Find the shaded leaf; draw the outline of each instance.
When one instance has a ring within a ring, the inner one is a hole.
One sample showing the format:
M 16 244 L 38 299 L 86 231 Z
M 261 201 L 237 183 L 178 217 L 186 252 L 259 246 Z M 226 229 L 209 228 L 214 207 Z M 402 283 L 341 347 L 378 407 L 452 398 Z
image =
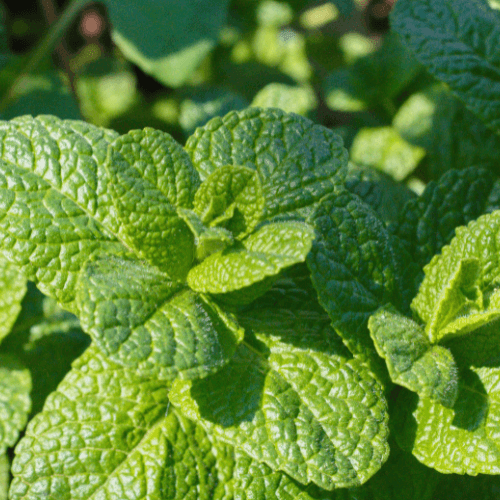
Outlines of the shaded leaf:
M 172 282 L 155 268 L 137 260 L 108 256 L 88 263 L 82 275 L 78 298 L 83 329 L 90 334 L 96 344 L 112 360 L 126 367 L 135 369 L 143 375 L 154 376 L 164 380 L 171 380 L 178 376 L 184 378 L 203 377 L 221 368 L 232 357 L 238 342 L 242 340 L 243 332 L 232 318 L 215 305 L 209 298 L 199 295 L 177 283 Z
M 390 234 L 384 224 L 373 210 L 354 195 L 343 189 L 337 189 L 334 195 L 325 197 L 309 221 L 316 230 L 318 235 L 308 256 L 307 263 L 311 273 L 312 282 L 318 293 L 319 302 L 329 314 L 333 325 L 351 351 L 374 364 L 373 367 L 380 366 L 380 359 L 376 353 L 367 328 L 368 319 L 378 308 L 387 303 L 392 303 L 403 311 L 407 309 L 412 296 L 415 294 L 413 281 L 416 271 L 410 257 L 404 251 L 399 241 Z
M 269 351 L 268 357 L 245 344 L 241 345 L 232 361 L 221 371 L 199 382 L 174 382 L 170 398 L 188 416 L 197 421 L 215 437 L 234 446 L 259 462 L 264 462 L 274 471 L 282 471 L 303 484 L 312 482 L 328 490 L 362 484 L 378 470 L 387 457 L 387 413 L 381 387 L 364 365 L 357 360 L 344 357 L 342 353 L 325 353 L 295 346 L 276 340 L 267 341 L 263 334 L 259 339 L 267 344 Z
M 142 1 L 140 5 L 133 0 L 105 0 L 113 27 L 112 36 L 114 41 L 126 57 L 141 68 L 145 72 L 151 75 L 167 86 L 176 87 L 183 85 L 192 73 L 216 44 L 219 32 L 225 23 L 228 0 L 216 2 L 209 0 L 197 0 L 158 2 L 151 0 Z M 148 36 L 143 36 L 146 29 Z
M 391 17 L 391 24 L 394 30 L 400 34 L 405 43 L 414 53 L 416 58 L 437 78 L 447 83 L 454 93 L 491 129 L 500 132 L 500 105 L 497 98 L 500 93 L 500 57 L 497 48 L 500 44 L 500 24 L 497 14 L 481 0 L 446 0 L 439 2 L 432 0 L 417 2 L 403 0 L 397 2 Z
M 449 350 L 441 346 L 431 344 L 423 328 L 412 320 L 401 315 L 391 306 L 377 311 L 370 319 L 368 323 L 370 333 L 378 352 L 386 361 L 389 373 L 393 382 L 411 390 L 423 398 L 429 398 L 449 408 L 453 407 L 458 395 L 458 386 L 457 369 L 455 361 Z

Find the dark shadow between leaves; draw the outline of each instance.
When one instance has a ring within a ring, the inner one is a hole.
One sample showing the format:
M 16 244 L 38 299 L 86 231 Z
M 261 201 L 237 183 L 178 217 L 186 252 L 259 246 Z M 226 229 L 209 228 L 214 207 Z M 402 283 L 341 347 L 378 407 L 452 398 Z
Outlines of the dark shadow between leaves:
M 269 355 L 269 351 L 267 347 L 256 339 L 248 339 L 240 345 L 233 358 L 226 366 L 216 373 L 203 379 L 194 381 L 191 388 L 191 395 L 197 403 L 201 417 L 222 427 L 230 427 L 237 426 L 242 423 L 252 421 L 256 413 L 262 406 L 263 391 L 267 374 L 269 370 L 267 359 Z
M 454 415 L 452 425 L 459 428 L 472 432 L 481 426 L 486 418 L 488 413 L 488 395 L 478 375 L 468 368 L 460 371 L 459 382 L 459 391 L 456 403 L 453 407 Z
M 417 394 L 402 387 L 396 386 L 393 390 L 391 395 L 388 399 L 389 405 L 389 414 L 391 415 L 390 424 L 391 433 L 396 440 L 399 446 L 404 450 L 411 453 L 416 439 L 418 425 L 416 420 L 413 415 L 417 408 L 418 404 L 418 398 Z

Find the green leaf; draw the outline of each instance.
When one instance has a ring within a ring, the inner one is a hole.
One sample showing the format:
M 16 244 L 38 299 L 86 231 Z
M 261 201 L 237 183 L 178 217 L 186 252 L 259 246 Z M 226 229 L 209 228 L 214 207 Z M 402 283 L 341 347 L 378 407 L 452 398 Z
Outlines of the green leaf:
M 280 500 L 350 500 L 348 490 L 344 489 L 328 491 L 319 488 L 312 484 L 308 486 L 303 485 L 294 480 L 285 473 L 278 471 L 274 471 L 263 462 L 259 462 L 246 455 L 240 451 L 235 452 L 236 462 L 234 473 L 234 500 L 266 500 L 270 498 Z
M 444 246 L 450 243 L 457 227 L 465 225 L 485 213 L 500 208 L 498 201 L 499 183 L 495 178 L 492 173 L 482 168 L 472 167 L 464 170 L 454 170 L 447 172 L 441 179 L 429 183 L 420 197 L 408 201 L 401 213 L 397 224 L 392 227 L 392 231 L 400 238 L 416 262 L 423 268 L 435 254 L 439 253 Z
M 409 0 L 402 0 L 397 3 L 391 15 L 392 26 L 419 60 L 432 75 L 448 84 L 454 93 L 491 129 L 500 132 L 500 104 L 498 98 L 500 94 L 500 56 L 497 49 L 500 43 L 500 26 L 498 15 L 481 0 L 447 0 L 441 1 L 427 0 L 416 2 Z
M 108 180 L 103 165 L 109 143 L 117 135 L 113 132 L 76 121 L 64 121 L 48 115 L 36 118 L 24 117 L 0 123 L 0 138 L 2 145 L 0 160 L 0 247 L 7 258 L 19 267 L 26 276 L 37 283 L 43 292 L 54 297 L 71 309 L 75 294 L 75 286 L 81 267 L 87 258 L 97 249 L 112 252 L 123 251 L 124 247 L 115 237 L 118 231 L 118 224 L 108 191 Z
M 417 401 L 413 394 L 405 391 L 401 393 L 394 405 L 394 412 L 390 414 L 395 426 L 395 436 L 401 446 L 412 453 L 422 463 L 443 473 L 466 474 L 472 475 L 483 474 L 500 474 L 500 447 L 498 442 L 500 405 L 500 369 L 496 366 L 480 366 L 460 370 L 460 374 L 457 400 L 453 408 L 447 408 L 429 399 L 422 398 Z
M 14 356 L 2 354 L 0 356 L 0 455 L 4 454 L 7 448 L 13 446 L 16 442 L 20 432 L 26 425 L 31 406 L 30 394 L 31 388 L 31 377 L 29 372 Z
M 180 415 L 168 402 L 166 383 L 141 375 L 137 370 L 124 368 L 111 362 L 95 348 L 91 347 L 74 365 L 57 390 L 48 399 L 42 413 L 38 414 L 29 424 L 25 436 L 16 447 L 12 470 L 14 477 L 11 488 L 11 500 L 50 498 L 78 500 L 126 498 L 130 500 L 141 500 L 146 498 L 210 500 L 224 472 L 230 465 L 230 456 L 223 445 L 212 445 L 201 427 Z
M 388 105 L 391 109 L 393 105 L 391 100 L 399 94 L 417 75 L 421 69 L 419 65 L 395 34 L 392 33 L 386 36 L 380 49 L 356 60 L 352 66 L 336 69 L 327 76 L 323 85 L 327 105 L 334 110 L 345 111 L 360 111 L 375 106 Z
M 47 114 L 54 115 L 63 119 L 81 119 L 81 115 L 76 99 L 70 91 L 68 85 L 64 84 L 59 74 L 54 70 L 51 69 L 42 73 L 24 75 L 18 85 L 16 85 L 13 99 L 7 108 L 0 113 L 1 120 L 6 120 L 28 114 L 35 116 L 42 114 Z
M 21 303 L 26 293 L 27 287 L 27 281 L 21 273 L 19 269 L 3 258 L 0 258 L 0 342 L 9 334 L 21 310 Z
M 16 353 L 25 366 L 29 367 L 32 379 L 31 402 L 32 400 L 31 416 L 41 411 L 47 397 L 51 392 L 56 390 L 59 383 L 71 368 L 71 363 L 83 353 L 90 343 L 90 338 L 81 330 L 78 318 L 56 306 L 51 312 L 49 304 L 55 301 L 46 297 L 44 299 L 45 318 L 38 322 L 29 329 L 29 336 L 21 351 L 16 349 Z
M 445 498 L 456 500 L 454 496 L 446 494 L 440 497 L 434 497 L 434 493 L 442 475 L 418 462 L 412 454 L 404 451 L 391 439 L 390 444 L 390 455 L 386 463 L 382 466 L 381 470 L 362 486 L 348 490 L 349 500 L 441 500 Z M 479 496 L 470 498 L 483 498 Z M 457 475 L 453 477 L 458 479 Z
M 177 87 L 182 86 L 216 44 L 220 29 L 225 25 L 228 0 L 215 1 L 209 0 L 195 0 L 159 2 L 152 0 L 146 0 L 138 4 L 133 0 L 105 0 L 113 27 L 112 38 L 127 59 L 138 65 L 143 71 L 153 76 L 166 86 Z
M 455 361 L 449 350 L 441 346 L 431 345 L 424 329 L 412 320 L 403 316 L 391 306 L 379 310 L 369 319 L 368 326 L 377 351 L 386 361 L 389 373 L 393 382 L 411 390 L 423 398 L 429 398 L 449 408 L 453 407 L 458 395 L 458 388 L 457 369 Z
M 417 146 L 412 145 L 403 139 L 393 127 L 380 127 L 376 128 L 362 128 L 357 134 L 351 147 L 350 154 L 351 160 L 359 164 L 375 168 L 389 175 L 397 181 L 403 180 L 414 170 L 425 155 L 425 150 Z
M 232 233 L 227 229 L 220 227 L 209 227 L 205 226 L 199 216 L 193 211 L 188 209 L 178 208 L 177 213 L 187 224 L 194 236 L 194 242 L 196 249 L 196 260 L 202 261 L 212 254 L 224 250 L 225 248 L 234 244 L 234 238 Z
M 270 83 L 260 90 L 255 96 L 251 104 L 252 106 L 264 108 L 278 108 L 288 113 L 292 112 L 307 117 L 318 105 L 316 96 L 312 88 L 308 86 L 293 86 L 280 83 Z
M 10 480 L 10 463 L 8 458 L 6 454 L 2 454 L 0 457 L 0 500 L 8 500 L 8 492 Z
M 228 165 L 217 169 L 202 183 L 195 196 L 194 203 L 194 211 L 199 214 L 203 223 L 212 226 L 222 226 L 229 230 L 234 236 L 242 237 L 252 232 L 260 221 L 263 215 L 265 204 L 265 200 L 263 196 L 261 183 L 257 172 L 249 168 Z
M 398 239 L 393 237 L 374 211 L 357 197 L 344 189 L 337 189 L 334 194 L 324 198 L 314 214 L 310 217 L 309 222 L 315 228 L 318 235 L 307 258 L 313 284 L 318 293 L 319 301 L 329 315 L 335 328 L 342 337 L 346 345 L 352 352 L 373 363 L 373 369 L 380 365 L 380 359 L 377 355 L 367 328 L 368 319 L 378 308 L 387 303 L 392 303 L 404 312 L 416 291 L 413 282 L 416 271 L 409 255 L 405 253 Z
M 205 179 L 218 168 L 228 165 L 240 165 L 256 170 L 259 174 L 266 203 L 265 218 L 283 215 L 313 206 L 320 198 L 333 190 L 333 186 L 342 182 L 346 175 L 347 154 L 339 137 L 331 131 L 297 115 L 287 114 L 277 109 L 249 108 L 240 112 L 231 112 L 223 118 L 215 118 L 199 129 L 188 140 L 185 147 L 201 177 Z
M 241 344 L 233 360 L 219 372 L 201 381 L 185 382 L 175 380 L 170 395 L 172 400 L 188 417 L 197 421 L 215 437 L 234 446 L 259 462 L 264 462 L 274 471 L 282 471 L 303 485 L 312 482 L 328 490 L 362 484 L 378 470 L 387 457 L 387 410 L 381 387 L 363 363 L 344 356 L 344 351 L 323 353 L 312 348 L 285 343 L 276 338 L 269 339 L 265 334 L 258 337 L 262 343 L 257 347 L 268 351 L 267 357 L 254 347 Z M 303 331 L 297 331 L 295 337 L 303 336 Z
M 79 105 L 85 120 L 100 126 L 109 126 L 112 120 L 119 117 L 128 111 L 139 102 L 139 94 L 137 88 L 137 78 L 130 64 L 115 57 L 102 57 L 86 65 L 80 69 L 76 83 L 76 88 Z
M 177 215 L 175 207 L 190 208 L 199 184 L 199 178 L 188 156 L 182 148 L 169 134 L 149 128 L 139 131 L 132 131 L 117 138 L 109 148 L 106 167 L 111 180 L 110 189 L 120 222 L 122 223 L 121 236 L 128 246 L 132 247 L 139 258 L 146 260 L 175 279 L 184 279 L 194 259 L 194 248 L 193 235 L 184 221 Z
M 232 357 L 238 342 L 242 340 L 243 333 L 234 320 L 220 309 L 208 298 L 197 294 L 177 283 L 172 282 L 155 268 L 138 260 L 112 256 L 105 256 L 88 263 L 82 275 L 80 288 L 77 296 L 83 328 L 110 359 L 126 367 L 136 369 L 142 374 L 157 377 L 164 380 L 171 380 L 178 376 L 184 378 L 203 377 L 221 368 Z
M 349 169 L 345 184 L 346 188 L 354 194 L 358 196 L 375 210 L 381 219 L 386 222 L 396 222 L 400 216 L 405 204 L 411 199 L 416 198 L 415 193 L 403 184 L 395 182 L 391 177 L 375 169 L 349 163 Z
M 424 148 L 427 152 L 425 164 L 432 179 L 437 179 L 451 169 L 461 169 L 473 166 L 488 168 L 498 173 L 498 152 L 500 148 L 500 136 L 485 126 L 479 118 L 465 107 L 463 103 L 452 94 L 447 86 L 443 84 L 434 84 L 422 91 L 412 94 L 400 108 L 394 118 L 393 125 L 404 138 L 411 143 Z
M 181 101 L 179 107 L 179 123 L 183 130 L 186 138 L 193 134 L 196 128 L 203 126 L 211 119 L 217 116 L 223 116 L 231 111 L 245 109 L 248 105 L 248 101 L 238 94 L 221 87 L 212 87 L 204 88 L 194 87 L 193 89 L 187 88 L 183 89 L 180 95 Z
M 190 270 L 187 280 L 190 288 L 198 292 L 219 294 L 239 290 L 259 282 L 268 277 L 277 275 L 281 270 L 293 265 L 304 261 L 311 248 L 312 242 L 315 236 L 313 229 L 303 222 L 278 222 L 265 225 L 241 241 L 241 245 L 235 245 L 208 257 L 202 262 Z
M 457 228 L 455 237 L 448 246 L 443 247 L 441 254 L 436 255 L 424 269 L 426 275 L 412 304 L 412 309 L 426 325 L 426 331 L 432 341 L 435 342 L 451 335 L 458 335 L 468 333 L 488 322 L 494 321 L 500 314 L 497 291 L 500 281 L 500 264 L 498 260 L 497 248 L 500 229 L 500 211 L 496 211 L 491 214 L 484 215 L 464 226 Z

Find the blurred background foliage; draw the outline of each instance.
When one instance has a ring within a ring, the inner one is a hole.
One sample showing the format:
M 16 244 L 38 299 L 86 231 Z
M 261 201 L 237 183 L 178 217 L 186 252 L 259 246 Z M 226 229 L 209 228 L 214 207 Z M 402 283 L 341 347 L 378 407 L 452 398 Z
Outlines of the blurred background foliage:
M 390 30 L 389 14 L 395 0 L 105 0 L 96 3 L 82 0 L 36 0 L 26 3 L 3 0 L 1 6 L 0 67 L 0 118 L 7 119 L 24 114 L 53 114 L 63 118 L 81 119 L 124 133 L 131 129 L 149 126 L 168 132 L 182 144 L 193 131 L 213 117 L 250 106 L 273 107 L 301 114 L 324 126 L 336 130 L 343 138 L 351 156 L 351 181 L 360 194 L 376 196 L 378 183 L 390 188 L 391 196 L 404 201 L 411 193 L 391 181 L 400 181 L 419 194 L 428 182 L 454 167 L 485 166 L 496 172 L 500 137 L 487 130 L 450 92 L 423 69 Z

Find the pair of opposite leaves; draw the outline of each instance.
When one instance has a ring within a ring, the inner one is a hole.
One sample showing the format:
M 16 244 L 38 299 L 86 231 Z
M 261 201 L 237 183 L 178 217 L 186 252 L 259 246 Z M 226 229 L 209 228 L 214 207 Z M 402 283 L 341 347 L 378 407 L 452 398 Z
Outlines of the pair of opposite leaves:
M 444 247 L 442 253 L 435 256 L 425 268 L 425 277 L 411 306 L 417 318 L 417 322 L 402 315 L 391 305 L 380 309 L 369 319 L 369 328 L 378 353 L 385 359 L 392 380 L 425 398 L 429 398 L 449 408 L 454 407 L 458 394 L 458 369 L 451 351 L 442 345 L 478 330 L 500 318 L 500 294 L 498 290 L 499 275 L 496 263 L 496 236 L 498 231 L 499 211 L 479 218 L 468 226 L 458 228 L 456 236 L 449 246 Z

